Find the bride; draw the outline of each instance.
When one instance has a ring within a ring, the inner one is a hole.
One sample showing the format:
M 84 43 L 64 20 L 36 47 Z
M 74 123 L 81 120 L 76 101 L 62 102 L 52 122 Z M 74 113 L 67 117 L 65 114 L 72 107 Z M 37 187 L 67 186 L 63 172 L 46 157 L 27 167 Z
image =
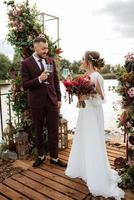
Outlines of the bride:
M 120 178 L 115 170 L 112 170 L 109 163 L 106 151 L 105 139 L 104 134 L 104 120 L 102 104 L 105 100 L 104 89 L 104 81 L 100 73 L 96 70 L 104 66 L 104 60 L 100 58 L 100 54 L 95 51 L 87 51 L 84 56 L 82 62 L 82 66 L 86 71 L 86 75 L 90 76 L 92 81 L 95 83 L 97 93 L 98 94 L 94 97 L 81 96 L 81 100 L 85 100 L 86 106 L 85 108 L 80 108 L 77 122 L 76 131 L 73 140 L 73 142 L 70 154 L 67 168 L 65 172 L 66 175 L 72 178 L 76 178 L 77 177 L 81 178 L 86 182 L 88 187 L 90 191 L 94 196 L 113 197 L 117 200 L 119 200 L 124 197 L 124 192 L 118 187 L 118 183 L 120 180 Z

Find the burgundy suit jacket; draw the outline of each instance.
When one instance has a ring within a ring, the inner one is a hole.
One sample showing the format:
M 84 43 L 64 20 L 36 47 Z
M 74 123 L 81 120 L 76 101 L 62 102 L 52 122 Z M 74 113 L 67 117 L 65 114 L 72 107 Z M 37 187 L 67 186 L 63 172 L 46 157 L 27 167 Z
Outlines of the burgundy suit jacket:
M 48 82 L 51 83 L 47 85 L 39 82 L 38 77 L 40 76 L 41 72 L 41 71 L 33 56 L 30 56 L 30 57 L 26 59 L 22 62 L 21 69 L 21 73 L 23 86 L 24 90 L 28 90 L 28 100 L 29 106 L 34 108 L 34 107 L 38 108 L 39 107 L 44 107 L 45 103 L 49 96 L 49 100 L 55 105 L 58 105 L 58 101 L 61 101 L 61 94 L 58 76 L 55 63 L 53 59 L 48 57 L 46 58 L 46 62 L 52 64 L 53 68 L 53 72 L 49 74 Z

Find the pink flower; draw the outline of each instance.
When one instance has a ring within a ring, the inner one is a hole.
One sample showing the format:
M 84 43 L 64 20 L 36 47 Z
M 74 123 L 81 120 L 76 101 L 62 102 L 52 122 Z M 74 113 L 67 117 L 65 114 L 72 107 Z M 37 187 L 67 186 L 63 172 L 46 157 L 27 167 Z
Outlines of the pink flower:
M 131 87 L 128 91 L 129 97 L 132 98 L 134 97 L 134 87 Z
M 124 55 L 125 59 L 126 62 L 133 61 L 134 61 L 134 53 L 133 52 L 131 53 L 129 52 L 125 57 Z
M 13 10 L 13 16 L 16 16 L 18 14 L 17 10 Z
M 22 32 L 24 29 L 24 25 L 21 21 L 20 25 L 18 25 L 18 31 Z
M 16 20 L 11 23 L 12 27 L 17 27 L 18 25 L 18 21 Z

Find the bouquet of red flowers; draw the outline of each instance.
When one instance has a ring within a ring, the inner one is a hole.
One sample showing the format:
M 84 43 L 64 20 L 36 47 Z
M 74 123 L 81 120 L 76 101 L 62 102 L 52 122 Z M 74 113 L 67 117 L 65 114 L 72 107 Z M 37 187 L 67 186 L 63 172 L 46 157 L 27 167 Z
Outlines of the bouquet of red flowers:
M 91 80 L 89 76 L 80 76 L 78 77 L 77 77 L 72 80 L 64 80 L 64 82 L 63 83 L 66 88 L 67 93 L 68 93 L 69 98 L 69 102 L 70 104 L 72 100 L 73 102 L 73 95 L 76 95 L 78 98 L 77 108 L 78 107 L 82 107 L 84 108 L 86 104 L 85 103 L 84 101 L 79 98 L 82 96 L 82 95 L 93 96 L 95 93 L 96 95 L 95 85 Z

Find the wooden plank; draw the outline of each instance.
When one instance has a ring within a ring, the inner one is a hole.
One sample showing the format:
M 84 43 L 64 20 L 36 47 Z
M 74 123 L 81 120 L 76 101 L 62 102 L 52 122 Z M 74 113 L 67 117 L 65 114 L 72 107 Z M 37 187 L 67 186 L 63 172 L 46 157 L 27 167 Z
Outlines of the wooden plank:
M 12 178 L 13 179 L 26 186 L 37 192 L 39 193 L 37 194 L 41 194 L 45 196 L 46 196 L 55 200 L 59 199 L 60 200 L 60 199 L 65 200 L 70 200 L 73 198 L 68 197 L 61 193 L 56 191 L 57 190 L 53 190 L 53 189 L 46 186 L 38 182 L 34 181 L 31 179 L 27 177 L 20 174 L 15 174 L 17 175 L 13 175 Z
M 68 160 L 68 157 L 61 154 L 59 154 L 59 158 L 65 162 L 69 161 Z
M 27 171 L 20 173 L 23 174 L 23 175 L 28 177 L 29 178 L 30 178 L 35 181 L 47 186 L 59 192 L 60 192 L 65 195 L 69 197 L 71 197 L 77 200 L 79 200 L 85 198 L 86 195 L 83 193 L 72 189 L 66 186 L 62 183 L 55 182 L 55 181 L 43 176 L 30 171 Z
M 110 150 L 107 151 L 108 156 L 116 158 L 117 157 L 125 157 L 125 153 L 121 153 L 116 151 L 114 151 L 110 149 Z M 67 161 L 69 156 L 69 152 L 65 152 L 65 150 L 63 153 L 63 151 L 59 153 L 61 159 Z
M 107 149 L 108 156 L 109 155 L 116 157 L 125 157 L 125 153 L 121 152 L 117 152 L 117 150 Z M 64 156 L 69 157 L 69 152 L 65 151 L 61 151 L 59 154 Z
M 32 169 L 32 168 L 29 170 L 40 175 L 46 178 L 48 178 L 58 183 L 60 183 L 74 190 L 79 191 L 85 194 L 88 194 L 89 192 L 87 186 L 83 184 L 83 185 L 72 181 L 72 179 L 62 177 L 56 174 L 53 174 L 53 173 L 43 169 Z
M 55 168 L 54 171 L 55 174 L 55 169 L 57 169 L 56 172 L 57 170 L 57 174 L 59 174 L 61 176 L 67 177 L 65 174 L 65 168 L 57 166 L 58 165 L 50 164 L 49 162 L 45 162 L 44 165 L 41 165 L 43 166 L 46 165 L 44 166 L 49 166 L 48 170 L 50 170 L 50 166 L 51 168 Z M 71 178 L 69 179 L 75 182 L 83 184 L 83 180 L 82 180 L 78 178 L 72 179 Z M 114 162 L 110 160 L 109 161 L 112 168 L 116 168 L 114 166 Z M 61 173 L 59 172 L 62 171 Z
M 71 147 L 69 149 L 69 147 L 65 149 L 64 150 L 64 151 L 70 153 Z
M 126 152 L 125 147 L 120 147 L 108 145 L 106 145 L 107 150 L 110 149 L 111 150 L 115 150 L 117 152 L 125 153 Z M 65 150 L 66 152 L 70 152 L 71 148 L 71 145 L 68 145 L 70 146 L 66 149 Z
M 71 153 L 64 151 L 62 151 L 58 154 L 63 155 L 69 157 L 69 154 Z
M 112 150 L 116 150 L 114 151 L 125 153 L 126 149 L 125 151 L 125 148 L 119 147 L 115 147 L 107 145 L 106 147 L 108 151 L 108 149 Z
M 12 199 L 17 200 L 15 199 L 20 200 L 26 200 L 30 199 L 26 197 L 21 195 L 21 194 L 17 192 L 6 186 L 2 184 L 0 184 L 0 192 L 7 196 L 8 197 L 10 197 Z M 0 199 L 1 200 L 1 197 Z
M 32 166 L 32 162 L 28 160 L 17 160 L 13 163 L 13 167 L 20 167 L 24 169 L 25 170 L 30 169 L 28 168 Z
M 111 149 L 112 148 L 107 148 L 107 152 L 109 153 L 113 153 L 114 155 L 125 156 L 125 152 L 123 152 Z
M 61 154 L 59 154 L 59 158 L 65 162 L 69 161 L 68 160 L 68 157 Z M 114 161 L 115 159 L 115 157 L 110 155 L 108 155 L 108 157 L 110 161 Z
M 116 157 L 112 156 L 113 155 L 108 155 L 108 157 L 111 167 L 114 168 L 114 161 Z M 67 156 L 66 156 L 63 154 L 59 154 L 59 158 L 65 161 L 66 163 L 68 159 Z M 63 171 L 65 170 L 63 168 L 59 168 Z M 120 157 L 120 156 L 119 155 L 119 157 Z
M 115 157 L 109 156 L 108 156 L 109 161 L 113 161 L 114 163 Z
M 45 163 L 45 164 L 40 167 L 40 168 L 48 171 L 57 175 L 65 178 L 68 179 L 72 180 L 72 181 L 83 185 L 84 183 L 81 179 L 75 178 L 77 179 L 72 179 L 66 176 L 64 170 L 62 170 L 57 166 L 53 164 Z
M 36 200 L 50 200 L 50 198 L 48 198 L 48 197 L 41 194 L 35 191 L 35 187 L 34 190 L 30 189 L 28 184 L 28 187 L 10 178 L 9 178 L 4 180 L 4 184 L 9 187 L 16 191 L 21 193 L 23 195 L 29 198 L 29 199 Z M 18 199 L 13 199 L 16 200 Z
M 134 193 L 129 190 L 125 190 L 125 199 L 128 200 L 134 200 Z
M 10 199 L 8 198 L 7 198 L 0 193 L 0 200 L 11 200 L 11 197 Z
M 114 161 L 115 157 L 111 156 L 108 156 L 111 166 L 114 167 Z M 58 166 L 57 168 L 63 171 L 66 169 L 63 168 Z M 65 156 L 67 155 L 64 154 L 60 154 Z M 62 156 L 59 157 L 64 158 Z M 66 160 L 65 162 L 67 162 Z M 119 157 L 120 157 L 120 156 L 119 155 Z M 53 166 L 54 166 L 54 165 L 53 164 Z M 56 168 L 56 165 L 55 166 Z
M 108 149 L 107 152 L 107 154 L 113 157 L 113 156 L 116 157 L 125 157 L 125 153 L 119 152 L 118 152 L 115 150 Z M 62 156 L 63 156 L 64 159 L 64 156 L 68 158 L 69 156 L 69 152 L 63 151 L 58 154 Z M 64 160 L 66 160 L 65 158 Z

